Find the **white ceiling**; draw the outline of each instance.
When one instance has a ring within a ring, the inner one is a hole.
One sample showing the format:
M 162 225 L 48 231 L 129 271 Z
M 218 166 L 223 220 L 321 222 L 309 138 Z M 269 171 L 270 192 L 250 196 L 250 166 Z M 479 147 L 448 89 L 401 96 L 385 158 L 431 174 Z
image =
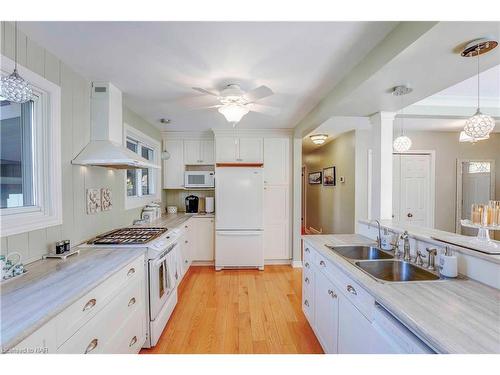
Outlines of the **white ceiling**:
M 268 85 L 276 94 L 258 103 L 280 107 L 281 113 L 273 117 L 251 112 L 238 125 L 243 128 L 293 128 L 335 84 L 396 26 L 395 22 L 130 22 L 23 22 L 18 25 L 28 36 L 57 56 L 76 71 L 91 80 L 110 80 L 124 92 L 124 101 L 127 106 L 160 128 L 159 118 L 170 118 L 173 122 L 162 129 L 172 130 L 204 130 L 212 128 L 228 128 L 229 124 L 215 109 L 192 110 L 193 98 L 199 106 L 207 104 L 206 98 L 190 88 L 194 86 L 219 89 L 230 83 L 239 83 L 245 91 L 261 85 Z

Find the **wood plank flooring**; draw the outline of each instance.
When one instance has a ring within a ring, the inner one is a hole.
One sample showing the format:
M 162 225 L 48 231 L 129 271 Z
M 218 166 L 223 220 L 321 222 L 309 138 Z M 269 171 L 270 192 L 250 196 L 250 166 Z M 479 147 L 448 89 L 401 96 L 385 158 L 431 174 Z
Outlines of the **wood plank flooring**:
M 266 266 L 265 271 L 251 270 L 226 270 L 217 272 L 211 267 L 191 267 L 179 287 L 179 301 L 157 345 L 151 349 L 143 349 L 141 353 L 200 354 L 205 353 L 236 354 L 240 353 L 279 354 L 291 354 L 324 353 L 301 309 L 301 270 L 287 266 Z

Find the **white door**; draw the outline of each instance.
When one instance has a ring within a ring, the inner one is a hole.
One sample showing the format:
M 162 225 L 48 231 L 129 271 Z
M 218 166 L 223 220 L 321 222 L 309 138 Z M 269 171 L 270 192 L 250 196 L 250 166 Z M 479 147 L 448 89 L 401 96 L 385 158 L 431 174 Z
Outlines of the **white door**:
M 238 139 L 233 137 L 216 137 L 215 143 L 216 149 L 215 147 L 216 162 L 236 162 L 237 157 Z
M 319 271 L 315 271 L 315 278 L 314 287 L 315 291 L 314 302 L 314 310 L 315 316 L 314 320 L 315 324 L 315 332 L 318 339 L 326 354 L 332 354 L 337 353 L 338 321 L 338 299 L 336 290 L 332 282 L 325 277 L 323 273 Z
M 193 217 L 193 222 L 195 230 L 194 234 L 196 237 L 196 248 L 193 260 L 198 261 L 214 261 L 214 236 L 215 232 L 214 223 L 214 218 Z
M 200 153 L 201 145 L 201 141 L 199 140 L 184 140 L 184 164 L 189 165 L 193 165 L 199 164 L 202 162 Z
M 216 223 L 217 230 L 262 230 L 263 226 L 263 173 L 262 168 L 236 167 L 222 167 L 216 169 L 215 189 L 216 193 L 215 201 Z
M 346 298 L 340 295 L 339 296 L 339 328 L 338 351 L 339 354 L 370 354 L 372 349 L 372 342 L 373 328 L 370 321 Z
M 256 163 L 261 163 L 263 160 L 263 138 L 253 138 L 249 137 L 247 138 L 243 137 L 239 139 L 239 151 L 237 161 L 241 162 Z
M 264 138 L 264 183 L 273 185 L 282 184 L 289 184 L 289 138 Z
M 433 204 L 431 197 L 433 189 L 431 175 L 431 155 L 427 154 L 393 154 L 393 212 L 394 220 L 403 224 L 409 224 L 424 227 L 433 227 Z
M 212 140 L 202 140 L 200 144 L 201 148 L 200 153 L 200 158 L 202 163 L 205 164 L 214 164 L 215 162 L 215 158 L 214 141 Z
M 164 161 L 163 165 L 164 181 L 164 188 L 182 188 L 184 185 L 184 145 L 182 140 L 166 140 L 165 143 L 165 148 L 170 154 L 170 158 Z
M 269 186 L 264 187 L 264 256 L 266 260 L 283 260 L 290 259 L 289 248 L 289 219 L 288 206 L 289 208 L 288 186 L 282 185 L 277 185 Z

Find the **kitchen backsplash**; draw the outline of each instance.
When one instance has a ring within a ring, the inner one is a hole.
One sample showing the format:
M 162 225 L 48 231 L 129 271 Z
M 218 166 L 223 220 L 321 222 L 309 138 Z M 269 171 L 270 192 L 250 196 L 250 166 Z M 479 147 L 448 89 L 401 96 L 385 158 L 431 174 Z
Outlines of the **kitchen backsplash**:
M 214 197 L 215 195 L 214 190 L 169 190 L 164 190 L 166 193 L 166 206 L 177 206 L 179 212 L 185 212 L 185 198 L 189 195 L 195 195 L 200 198 L 209 197 Z

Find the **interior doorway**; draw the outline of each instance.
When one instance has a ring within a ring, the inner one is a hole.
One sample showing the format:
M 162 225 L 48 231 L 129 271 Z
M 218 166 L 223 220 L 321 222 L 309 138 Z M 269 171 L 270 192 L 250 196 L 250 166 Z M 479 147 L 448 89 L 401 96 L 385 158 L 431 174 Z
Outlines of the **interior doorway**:
M 301 233 L 305 235 L 305 228 L 307 228 L 306 217 L 306 199 L 307 177 L 307 173 L 306 166 L 302 166 L 301 177 L 302 177 L 301 182 L 302 186 L 301 193 Z
M 398 223 L 418 226 L 423 227 L 434 228 L 435 190 L 435 151 L 411 151 L 403 153 L 393 153 L 393 220 Z

